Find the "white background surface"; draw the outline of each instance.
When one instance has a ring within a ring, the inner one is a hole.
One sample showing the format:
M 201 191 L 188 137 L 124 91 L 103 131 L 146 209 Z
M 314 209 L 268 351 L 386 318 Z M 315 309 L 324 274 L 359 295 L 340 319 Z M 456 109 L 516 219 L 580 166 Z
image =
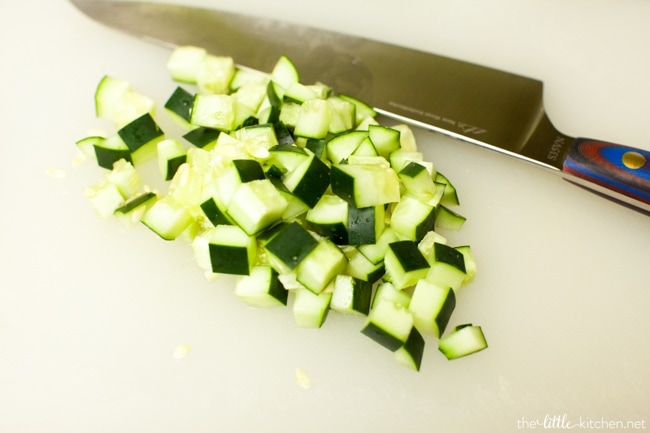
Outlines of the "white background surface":
M 462 292 L 452 325 L 469 321 L 482 325 L 491 348 L 471 357 L 448 363 L 430 342 L 419 374 L 395 364 L 390 353 L 357 332 L 361 321 L 331 314 L 321 331 L 296 329 L 289 309 L 258 311 L 244 306 L 233 296 L 230 278 L 208 283 L 193 261 L 188 245 L 163 243 L 144 228 L 124 229 L 117 221 L 98 219 L 82 195 L 83 188 L 102 177 L 90 163 L 74 168 L 75 142 L 95 126 L 92 95 L 98 80 L 106 73 L 130 80 L 136 89 L 163 102 L 174 88 L 164 69 L 168 51 L 110 31 L 84 18 L 63 0 L 0 1 L 0 99 L 2 150 L 0 181 L 0 433 L 79 432 L 409 432 L 505 432 L 526 430 L 533 421 L 562 414 L 581 431 L 580 421 L 635 421 L 650 424 L 650 282 L 650 219 L 587 193 L 544 171 L 474 147 L 426 133 L 418 135 L 426 154 L 458 187 L 467 224 L 461 232 L 448 235 L 455 244 L 472 244 L 480 267 L 477 279 Z M 557 1 L 541 0 L 414 0 L 388 1 L 332 0 L 316 2 L 238 0 L 222 6 L 335 29 L 437 52 L 545 80 L 545 107 L 558 128 L 568 134 L 589 136 L 650 149 L 650 3 L 642 0 Z M 294 369 L 302 368 L 311 380 L 311 389 L 303 389 L 294 381 Z M 192 349 L 182 360 L 172 356 L 180 343 Z M 67 176 L 57 180 L 45 174 L 50 167 L 62 170 Z

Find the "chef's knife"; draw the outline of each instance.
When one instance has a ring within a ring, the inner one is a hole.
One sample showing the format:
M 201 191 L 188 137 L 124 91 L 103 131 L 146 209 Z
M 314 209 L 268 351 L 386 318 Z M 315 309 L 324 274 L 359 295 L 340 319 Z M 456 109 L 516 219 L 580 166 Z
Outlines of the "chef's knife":
M 71 0 L 73 4 L 90 17 L 109 26 L 166 46 L 197 45 L 214 54 L 232 56 L 242 65 L 260 71 L 270 71 L 281 55 L 286 55 L 298 65 L 302 82 L 325 82 L 338 92 L 350 94 L 374 106 L 379 113 L 516 157 L 556 171 L 568 180 L 644 213 L 650 214 L 650 151 L 592 139 L 571 137 L 558 131 L 552 124 L 543 107 L 543 85 L 541 81 L 434 54 L 371 40 L 263 18 L 209 9 L 159 3 L 101 0 Z

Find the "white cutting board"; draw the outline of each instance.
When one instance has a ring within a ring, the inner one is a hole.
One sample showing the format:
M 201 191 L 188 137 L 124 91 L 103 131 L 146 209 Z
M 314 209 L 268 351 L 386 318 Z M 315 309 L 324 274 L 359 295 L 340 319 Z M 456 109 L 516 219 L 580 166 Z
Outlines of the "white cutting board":
M 125 229 L 116 221 L 97 218 L 83 196 L 83 188 L 102 177 L 92 163 L 74 167 L 75 141 L 99 123 L 94 119 L 92 94 L 99 79 L 106 73 L 130 80 L 138 90 L 163 102 L 173 88 L 164 69 L 168 51 L 107 30 L 84 18 L 63 0 L 0 1 L 0 123 L 2 127 L 0 274 L 0 433 L 332 432 L 508 432 L 573 424 L 576 430 L 603 427 L 603 421 L 649 427 L 650 419 L 650 282 L 650 219 L 588 193 L 542 170 L 472 146 L 426 133 L 417 134 L 425 153 L 458 187 L 467 224 L 462 231 L 448 235 L 454 244 L 472 244 L 480 269 L 475 282 L 462 291 L 452 324 L 471 322 L 482 325 L 491 347 L 475 356 L 449 362 L 429 343 L 419 374 L 393 363 L 391 354 L 358 332 L 361 321 L 331 313 L 321 330 L 296 329 L 289 309 L 261 311 L 246 307 L 234 297 L 230 278 L 209 282 L 201 274 L 186 243 L 163 243 L 144 228 Z M 474 61 L 545 80 L 546 110 L 562 132 L 650 148 L 650 25 L 650 3 L 636 0 L 567 1 L 531 0 L 412 0 L 392 1 L 330 0 L 326 2 L 239 0 L 223 7 L 338 29 Z M 297 367 L 306 373 L 312 386 L 304 390 L 294 378 Z

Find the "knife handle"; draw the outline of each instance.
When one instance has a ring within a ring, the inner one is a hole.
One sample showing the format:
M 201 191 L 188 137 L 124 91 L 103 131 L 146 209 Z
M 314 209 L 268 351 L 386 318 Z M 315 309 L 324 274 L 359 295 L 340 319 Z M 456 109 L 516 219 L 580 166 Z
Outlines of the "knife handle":
M 563 165 L 563 172 L 570 174 L 650 205 L 650 152 L 648 151 L 627 146 L 585 138 L 577 138 L 569 149 L 568 154 Z

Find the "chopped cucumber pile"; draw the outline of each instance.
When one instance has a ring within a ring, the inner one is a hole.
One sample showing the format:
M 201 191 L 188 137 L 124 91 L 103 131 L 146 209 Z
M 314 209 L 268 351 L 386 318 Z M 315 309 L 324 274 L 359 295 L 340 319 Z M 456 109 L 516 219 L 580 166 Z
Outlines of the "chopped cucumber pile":
M 297 67 L 284 55 L 268 74 L 237 67 L 232 58 L 213 55 L 198 47 L 185 46 L 174 49 L 167 65 L 175 89 L 169 96 L 162 111 L 177 122 L 183 132 L 174 137 L 161 130 L 154 100 L 134 90 L 129 82 L 106 75 L 98 84 L 95 96 L 96 115 L 115 126 L 114 133 L 89 135 L 76 142 L 79 150 L 105 170 L 105 178 L 86 190 L 86 195 L 100 216 L 114 216 L 129 224 L 142 223 L 162 239 L 188 241 L 199 266 L 209 278 L 222 273 L 236 276 L 235 294 L 254 307 L 290 306 L 298 327 L 321 328 L 329 312 L 361 316 L 360 332 L 394 353 L 395 361 L 419 371 L 427 338 L 450 360 L 485 349 L 487 344 L 480 326 L 468 324 L 445 330 L 456 306 L 457 292 L 473 280 L 477 267 L 470 246 L 450 246 L 441 232 L 460 229 L 466 219 L 454 209 L 459 203 L 456 188 L 418 149 L 413 133 L 407 125 L 380 126 L 374 109 L 350 95 L 338 94 L 324 83 L 302 83 Z M 157 192 L 145 186 L 139 168 L 154 160 L 167 191 Z

